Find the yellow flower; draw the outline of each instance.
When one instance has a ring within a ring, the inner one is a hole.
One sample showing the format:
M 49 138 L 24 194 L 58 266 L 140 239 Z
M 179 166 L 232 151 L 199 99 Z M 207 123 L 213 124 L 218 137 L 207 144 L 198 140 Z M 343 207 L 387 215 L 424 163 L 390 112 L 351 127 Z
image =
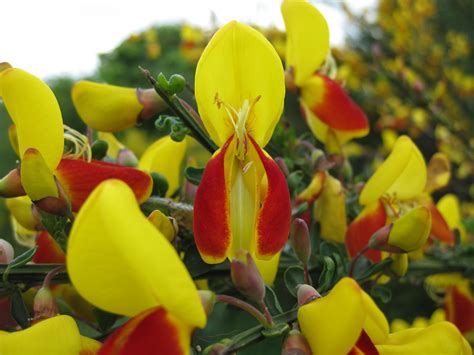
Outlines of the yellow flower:
M 42 321 L 24 330 L 9 333 L 0 331 L 0 353 L 3 355 L 44 355 L 63 354 L 78 355 L 95 354 L 102 345 L 93 339 L 87 338 L 80 335 L 79 330 L 73 318 L 69 316 L 59 315 Z
M 326 21 L 320 12 L 307 1 L 303 0 L 283 0 L 281 10 L 284 20 L 287 33 L 286 64 L 288 75 L 287 85 L 291 89 L 300 88 L 300 104 L 307 123 L 316 138 L 325 144 L 332 135 L 341 144 L 355 137 L 361 137 L 367 135 L 369 128 L 367 118 L 360 108 L 353 102 L 338 83 L 327 76 L 316 72 L 329 54 L 329 30 Z
M 352 278 L 342 278 L 327 295 L 302 306 L 298 311 L 298 320 L 302 331 L 311 347 L 313 354 L 318 355 L 347 354 L 352 350 L 361 339 L 373 345 L 385 342 L 388 336 L 389 327 L 386 318 L 370 297 L 358 285 Z M 365 339 L 361 333 L 365 334 L 370 339 Z M 342 320 L 351 319 L 347 322 Z
M 134 317 L 124 327 L 119 329 L 116 335 L 109 338 L 104 347 L 118 350 L 128 346 L 138 354 L 140 346 L 155 346 L 155 341 L 163 341 L 162 349 L 180 349 L 178 353 L 188 354 L 191 332 L 196 327 L 203 327 L 206 322 L 206 316 L 195 286 L 188 272 L 170 243 L 146 218 L 140 210 L 135 196 L 130 188 L 124 183 L 118 180 L 107 180 L 97 187 L 87 200 L 77 216 L 70 234 L 67 259 L 67 267 L 72 283 L 82 297 L 100 308 L 113 313 Z M 144 332 L 142 325 L 144 321 L 150 322 L 146 335 L 148 344 L 138 344 L 131 335 L 135 331 Z M 161 327 L 165 337 L 156 337 L 155 331 Z
M 97 83 L 83 80 L 76 83 L 72 89 L 72 99 L 75 107 L 82 120 L 90 127 L 99 131 L 110 132 L 117 132 L 132 127 L 141 120 L 145 120 L 155 116 L 159 112 L 166 108 L 165 104 L 153 89 L 144 90 Z

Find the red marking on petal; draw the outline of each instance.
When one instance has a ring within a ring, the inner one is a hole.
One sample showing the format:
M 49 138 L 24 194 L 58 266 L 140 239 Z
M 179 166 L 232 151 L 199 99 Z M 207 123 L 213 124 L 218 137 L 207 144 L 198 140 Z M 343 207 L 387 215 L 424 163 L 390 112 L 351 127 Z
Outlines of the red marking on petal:
M 361 334 L 358 340 L 353 349 L 352 348 L 348 355 L 378 355 L 379 353 L 372 341 L 365 331 L 366 330 L 362 330 Z
M 474 298 L 469 296 L 468 294 L 462 292 L 457 286 L 454 286 L 449 288 L 446 295 L 445 304 L 446 320 L 451 322 L 455 324 L 458 328 L 461 333 L 466 333 L 474 330 Z
M 89 195 L 101 182 L 110 179 L 118 179 L 124 181 L 134 192 L 139 203 L 144 202 L 150 195 L 153 183 L 150 175 L 140 170 L 115 164 L 98 161 L 87 162 L 83 160 L 62 159 L 55 172 L 55 174 L 65 191 L 71 202 L 73 212 L 78 211 Z
M 231 142 L 232 136 L 224 145 L 217 154 L 213 156 L 207 165 L 196 193 L 194 208 L 194 233 L 195 241 L 199 251 L 206 262 L 213 263 L 221 262 L 226 258 L 228 250 L 231 244 L 231 235 L 229 209 L 229 193 L 225 177 L 225 156 Z
M 65 264 L 65 255 L 63 251 L 59 245 L 50 234 L 46 231 L 42 231 L 37 235 L 36 240 L 36 245 L 38 248 L 32 260 L 34 263 L 41 264 L 50 263 Z
M 310 108 L 318 118 L 330 127 L 338 131 L 365 131 L 369 129 L 368 119 L 365 114 L 360 108 L 349 96 L 340 85 L 340 84 L 326 76 L 315 74 L 324 80 L 324 95 L 321 101 Z
M 97 355 L 121 355 L 144 354 L 167 355 L 177 355 L 186 354 L 187 350 L 183 349 L 181 344 L 179 327 L 182 326 L 162 307 L 147 310 L 134 317 L 111 335 L 107 339 L 99 351 Z
M 387 216 L 382 202 L 380 201 L 375 202 L 375 203 L 365 207 L 353 222 L 350 224 L 346 233 L 346 246 L 351 257 L 353 257 L 363 248 L 367 245 L 369 240 L 374 233 L 385 225 L 387 220 Z M 369 250 L 363 255 L 374 262 L 379 262 L 381 259 L 381 252 L 377 250 Z
M 431 213 L 432 219 L 431 235 L 437 239 L 450 245 L 454 245 L 454 235 L 450 229 L 447 223 L 442 215 L 439 211 L 434 203 L 431 203 L 429 207 Z
M 250 140 L 256 151 L 262 163 L 267 178 L 268 184 L 267 192 L 265 198 L 262 203 L 257 222 L 257 240 L 256 247 L 257 255 L 264 256 L 272 256 L 282 249 L 289 236 L 291 220 L 291 205 L 289 192 L 285 177 L 277 165 L 271 158 L 267 157 L 263 151 L 253 139 L 249 136 Z

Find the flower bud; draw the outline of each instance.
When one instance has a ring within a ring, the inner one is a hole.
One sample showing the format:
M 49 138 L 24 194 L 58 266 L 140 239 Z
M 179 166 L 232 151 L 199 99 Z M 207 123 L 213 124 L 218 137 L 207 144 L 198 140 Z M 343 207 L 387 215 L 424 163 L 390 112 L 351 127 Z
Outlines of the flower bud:
M 148 215 L 148 220 L 164 235 L 167 240 L 171 242 L 176 237 L 178 230 L 178 226 L 176 221 L 174 218 L 170 218 L 165 215 L 159 210 L 155 210 Z
M 40 199 L 34 202 L 35 206 L 40 210 L 48 213 L 53 215 L 66 216 L 72 216 L 71 208 L 71 204 L 68 197 L 64 191 L 62 187 L 56 179 L 55 180 L 57 188 L 58 197 L 48 196 Z
M 216 296 L 214 292 L 207 290 L 198 290 L 198 293 L 205 311 L 206 315 L 209 316 L 213 309 L 216 301 Z
M 138 160 L 134 153 L 130 150 L 126 148 L 124 149 L 120 149 L 117 156 L 117 163 L 124 166 L 131 167 L 137 167 L 138 165 Z
M 309 303 L 318 298 L 321 298 L 321 296 L 317 290 L 311 286 L 306 284 L 303 284 L 298 286 L 297 292 L 298 306 L 300 307 L 304 305 Z
M 39 320 L 53 317 L 59 314 L 58 307 L 50 288 L 46 286 L 42 286 L 35 295 L 33 308 L 34 310 L 34 319 Z
M 306 339 L 303 335 L 299 330 L 294 329 L 289 332 L 283 343 L 282 348 L 282 355 L 311 355 L 312 353 L 311 349 Z
M 292 226 L 291 235 L 291 244 L 298 258 L 302 262 L 306 265 L 308 263 L 311 252 L 311 244 L 309 231 L 307 223 L 301 218 L 296 218 L 293 222 Z
M 430 210 L 424 206 L 420 206 L 411 210 L 393 223 L 382 228 L 373 234 L 368 244 L 370 248 L 396 253 L 403 253 L 415 251 L 425 244 L 430 233 L 432 220 Z
M 405 253 L 401 254 L 394 254 L 391 256 L 393 260 L 392 264 L 390 266 L 390 270 L 400 277 L 404 276 L 406 274 L 408 267 L 408 255 Z
M 265 296 L 265 285 L 262 277 L 253 259 L 249 253 L 241 251 L 237 253 L 236 258 L 231 261 L 231 277 L 234 285 L 241 293 L 258 303 L 262 303 Z
M 7 175 L 0 180 L 0 196 L 5 198 L 22 196 L 26 194 L 21 183 L 20 172 L 17 168 L 11 170 Z
M 6 264 L 10 263 L 13 259 L 14 255 L 14 251 L 12 245 L 7 241 L 3 239 L 0 239 L 0 264 Z

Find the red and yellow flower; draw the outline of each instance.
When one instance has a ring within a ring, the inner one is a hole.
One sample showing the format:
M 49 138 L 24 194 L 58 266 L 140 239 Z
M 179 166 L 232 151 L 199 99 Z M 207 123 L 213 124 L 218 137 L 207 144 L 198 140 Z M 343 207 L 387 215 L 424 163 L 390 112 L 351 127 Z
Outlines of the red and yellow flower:
M 88 144 L 85 137 L 67 128 L 65 134 L 63 126 L 61 112 L 57 101 L 52 91 L 44 82 L 32 75 L 20 69 L 14 68 L 9 68 L 0 72 L 0 95 L 16 127 L 15 132 L 19 155 L 21 159 L 20 177 L 21 185 L 17 190 L 15 196 L 27 194 L 33 202 L 37 203 L 44 199 L 53 200 L 61 204 L 70 205 L 74 212 L 78 210 L 91 191 L 101 182 L 110 178 L 119 178 L 131 186 L 140 202 L 146 200 L 151 193 L 152 181 L 149 175 L 139 170 L 99 161 L 88 161 L 87 150 Z M 64 153 L 64 139 L 71 140 L 78 151 L 72 153 L 68 152 Z M 8 198 L 11 194 L 1 193 Z M 2 189 L 6 188 L 3 183 Z
M 191 332 L 197 327 L 203 328 L 207 319 L 195 285 L 172 245 L 140 211 L 136 198 L 131 189 L 120 180 L 108 180 L 99 185 L 90 196 L 79 213 L 71 231 L 68 247 L 67 269 L 73 284 L 81 296 L 101 309 L 133 318 L 108 338 L 98 354 L 139 354 L 153 348 L 157 354 L 189 354 Z
M 432 165 L 439 165 L 439 162 L 434 163 L 427 169 L 423 156 L 417 147 L 409 137 L 401 135 L 396 142 L 391 153 L 365 185 L 359 197 L 359 203 L 365 207 L 349 226 L 346 236 L 346 244 L 350 255 L 353 256 L 366 246 L 374 233 L 386 225 L 398 219 L 416 207 L 423 207 L 418 214 L 425 223 L 429 223 L 429 234 L 446 243 L 453 243 L 454 237 L 443 218 L 432 201 L 427 192 L 445 185 L 450 177 L 446 178 L 446 169 L 434 169 Z M 381 260 L 382 256 L 381 252 L 377 250 L 369 250 L 365 255 L 370 259 L 376 262 Z M 416 245 L 420 238 L 410 238 L 410 234 L 406 231 L 399 239 L 407 238 L 404 245 L 412 243 Z M 409 223 L 414 227 L 422 221 L 418 218 L 418 222 L 414 219 Z M 431 161 L 441 159 L 438 157 L 434 157 Z
M 337 151 L 339 145 L 353 138 L 362 137 L 368 134 L 369 128 L 367 117 L 359 107 L 352 100 L 338 83 L 326 75 L 317 72 L 329 53 L 329 30 L 326 21 L 321 13 L 306 0 L 284 0 L 281 7 L 287 33 L 286 64 L 289 79 L 288 86 L 299 89 L 301 109 L 308 125 L 317 139 L 327 145 L 335 146 Z
M 277 257 L 272 257 L 279 252 L 287 240 L 290 228 L 291 210 L 289 193 L 285 178 L 278 166 L 262 148 L 268 143 L 282 112 L 285 92 L 283 68 L 278 55 L 267 40 L 257 30 L 237 22 L 230 22 L 215 34 L 204 51 L 198 64 L 196 75 L 196 99 L 202 120 L 211 137 L 220 148 L 208 163 L 197 191 L 194 208 L 194 233 L 197 246 L 204 260 L 209 263 L 220 263 L 228 257 L 233 258 L 239 250 L 248 250 L 258 263 L 273 259 L 276 271 Z

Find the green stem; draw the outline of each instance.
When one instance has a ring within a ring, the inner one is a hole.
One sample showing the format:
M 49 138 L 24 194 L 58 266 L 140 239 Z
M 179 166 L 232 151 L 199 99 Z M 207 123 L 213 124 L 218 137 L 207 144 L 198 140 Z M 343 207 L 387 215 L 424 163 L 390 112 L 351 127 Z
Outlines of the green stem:
M 269 320 L 267 315 L 262 314 L 259 310 L 250 304 L 237 298 L 227 295 L 216 295 L 216 301 L 219 302 L 235 306 L 245 311 L 254 317 L 264 327 L 268 329 L 272 328 L 272 324 L 271 315 Z M 268 312 L 268 308 L 266 311 Z
M 351 261 L 350 266 L 349 276 L 352 277 L 353 277 L 354 272 L 355 268 L 357 262 L 363 254 L 364 254 L 369 250 L 369 246 L 367 245 L 361 249 Z
M 188 111 L 181 103 L 179 97 L 176 95 L 169 95 L 160 88 L 158 84 L 156 79 L 151 75 L 149 71 L 145 69 L 141 69 L 147 78 L 150 83 L 154 88 L 157 93 L 174 113 L 181 119 L 186 126 L 191 132 L 194 138 L 200 142 L 209 152 L 214 153 L 218 148 L 212 141 L 200 125 L 196 121 Z

